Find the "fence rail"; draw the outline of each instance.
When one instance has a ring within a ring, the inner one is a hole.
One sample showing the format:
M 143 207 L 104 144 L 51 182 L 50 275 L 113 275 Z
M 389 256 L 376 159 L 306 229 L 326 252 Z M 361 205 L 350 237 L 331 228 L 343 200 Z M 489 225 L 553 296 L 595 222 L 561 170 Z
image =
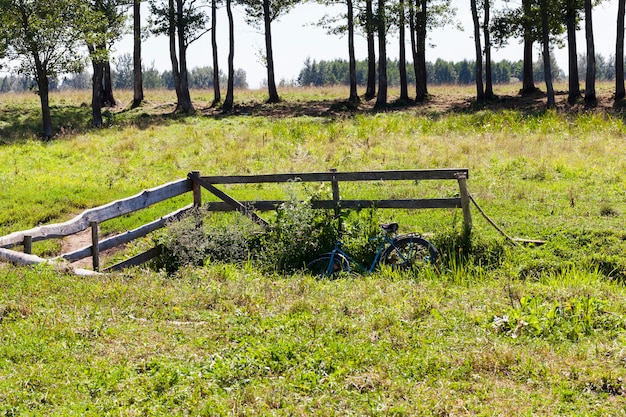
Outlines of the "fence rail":
M 180 218 L 189 210 L 202 204 L 202 189 L 206 190 L 222 201 L 210 202 L 206 206 L 209 211 L 238 211 L 262 225 L 268 225 L 256 212 L 276 210 L 284 200 L 238 201 L 217 186 L 224 185 L 299 182 L 330 182 L 332 189 L 332 200 L 317 200 L 312 202 L 313 209 L 331 209 L 338 213 L 343 209 L 354 209 L 371 207 L 401 209 L 459 208 L 463 211 L 465 232 L 469 233 L 471 229 L 470 201 L 466 182 L 469 176 L 469 170 L 465 168 L 452 169 L 367 171 L 355 172 L 338 172 L 334 170 L 323 172 L 234 176 L 201 176 L 198 171 L 190 172 L 187 178 L 143 191 L 134 196 L 85 211 L 67 222 L 41 226 L 0 237 L 0 260 L 26 265 L 64 260 L 73 262 L 92 256 L 93 270 L 74 268 L 77 274 L 90 274 L 100 270 L 99 252 L 125 244 L 142 237 L 164 226 L 170 221 Z M 351 200 L 341 198 L 340 183 L 360 181 L 395 181 L 399 180 L 457 180 L 459 188 L 459 197 L 415 199 Z M 143 209 L 158 203 L 191 192 L 193 196 L 193 203 L 133 230 L 100 240 L 98 232 L 100 223 Z M 91 228 L 92 244 L 49 260 L 31 254 L 33 242 L 56 238 L 63 238 Z M 111 271 L 143 263 L 160 254 L 160 248 L 153 248 L 143 253 L 104 270 Z M 23 244 L 24 252 L 19 252 L 9 249 Z

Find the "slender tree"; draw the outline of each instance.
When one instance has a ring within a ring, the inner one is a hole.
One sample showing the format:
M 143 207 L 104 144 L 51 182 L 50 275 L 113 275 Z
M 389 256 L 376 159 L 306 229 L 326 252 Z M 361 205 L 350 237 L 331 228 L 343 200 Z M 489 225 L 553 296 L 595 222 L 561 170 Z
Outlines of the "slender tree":
M 169 52 L 177 100 L 176 111 L 187 113 L 195 111 L 190 97 L 187 62 L 187 52 L 189 45 L 197 40 L 208 31 L 206 24 L 207 17 L 202 9 L 202 5 L 195 0 L 168 0 L 164 2 L 160 0 L 151 0 L 151 18 L 152 32 L 156 34 L 167 34 L 169 42 Z
M 533 62 L 533 45 L 536 38 L 535 31 L 536 33 L 534 22 L 536 22 L 536 8 L 534 8 L 533 0 L 522 0 L 523 20 L 523 41 L 524 45 L 523 50 L 523 66 L 522 89 L 521 91 L 522 95 L 527 94 L 532 94 L 538 90 L 534 83 Z
M 541 0 L 540 7 L 541 11 L 542 33 L 542 51 L 544 67 L 544 76 L 547 92 L 547 107 L 552 109 L 555 105 L 555 96 L 552 79 L 552 72 L 550 58 L 550 46 L 549 9 L 549 4 L 548 0 Z
M 349 102 L 354 106 L 358 105 L 360 100 L 358 94 L 357 87 L 356 61 L 354 39 L 354 11 L 353 0 L 346 0 L 347 10 L 348 41 L 349 67 L 349 79 L 350 85 Z
M 617 30 L 616 43 L 615 66 L 616 87 L 615 88 L 615 101 L 618 102 L 622 100 L 626 97 L 626 93 L 624 79 L 624 25 L 625 18 L 626 0 L 618 0 Z
M 377 5 L 377 11 L 376 15 L 377 23 L 379 62 L 378 63 L 378 82 L 379 86 L 375 106 L 377 108 L 384 108 L 387 104 L 387 96 L 388 92 L 387 77 L 387 65 L 386 40 L 387 20 L 385 10 L 385 0 L 378 0 Z
M 143 83 L 142 54 L 141 47 L 142 49 L 141 26 L 141 0 L 133 0 L 133 93 L 134 93 L 132 105 L 133 108 L 140 106 L 144 100 Z
M 476 98 L 478 103 L 484 102 L 483 72 L 482 61 L 482 50 L 480 36 L 480 26 L 476 0 L 470 0 L 471 10 L 474 28 L 474 39 L 476 60 L 475 69 L 475 81 L 477 93 Z
M 406 66 L 406 37 L 405 30 L 406 22 L 405 5 L 404 0 L 399 0 L 398 5 L 398 11 L 399 17 L 398 21 L 399 35 L 399 62 L 398 62 L 400 81 L 400 95 L 399 100 L 402 102 L 409 102 L 407 73 Z
M 231 0 L 226 0 L 226 9 L 228 18 L 229 30 L 229 43 L 228 66 L 227 89 L 226 96 L 222 107 L 225 112 L 231 111 L 233 107 L 234 97 L 234 55 L 235 49 L 234 36 L 234 22 L 233 18 Z
M 491 99 L 494 97 L 491 55 L 491 47 L 490 24 L 490 4 L 491 0 L 483 0 L 484 15 L 483 32 L 484 41 L 485 69 L 485 99 Z
M 584 0 L 585 20 L 585 31 L 587 51 L 586 53 L 587 63 L 585 89 L 585 94 L 584 99 L 586 103 L 593 105 L 597 102 L 595 86 L 596 76 L 596 70 L 595 47 L 593 32 L 592 15 L 592 0 Z
M 78 1 L 64 0 L 31 1 L 25 0 L 10 0 L 1 2 L 2 33 L 7 35 L 3 40 L 6 44 L 6 55 L 8 59 L 19 64 L 19 71 L 30 76 L 35 80 L 40 101 L 42 114 L 42 137 L 47 140 L 53 138 L 53 129 L 49 99 L 50 79 L 60 73 L 81 72 L 84 65 L 82 26 L 83 17 L 86 13 L 83 2 Z
M 353 0 L 318 0 L 322 5 L 341 4 L 347 5 L 347 11 L 345 15 L 337 16 L 324 16 L 317 24 L 326 29 L 328 34 L 342 34 L 347 32 L 348 36 L 349 75 L 348 73 L 350 91 L 348 101 L 353 106 L 357 106 L 360 101 L 357 90 L 357 74 L 356 69 L 355 40 L 355 25 L 354 4 Z
M 220 79 L 218 57 L 217 30 L 217 0 L 211 0 L 211 41 L 212 47 L 213 69 L 213 77 L 214 97 L 213 101 L 212 106 L 215 106 L 219 104 L 221 100 Z
M 580 0 L 565 0 L 565 22 L 567 33 L 568 57 L 568 103 L 573 104 L 580 98 L 581 94 L 579 79 L 577 46 L 576 33 L 578 28 L 579 12 L 582 7 Z
M 114 42 L 122 36 L 124 22 L 122 7 L 126 4 L 118 0 L 87 0 L 89 13 L 84 16 L 84 35 L 93 69 L 92 84 L 92 126 L 101 127 L 103 123 L 102 116 L 102 107 L 115 105 L 111 78 L 110 57 L 110 50 Z
M 415 26 L 414 29 L 415 34 L 413 38 L 416 42 L 413 46 L 414 66 L 416 85 L 416 102 L 423 102 L 428 95 L 427 86 L 426 57 L 425 59 L 426 46 L 427 24 L 428 19 L 427 14 L 427 0 L 416 0 L 415 17 L 414 22 Z
M 265 41 L 265 63 L 267 71 L 268 103 L 275 103 L 280 101 L 276 85 L 275 78 L 272 35 L 271 28 L 272 23 L 291 10 L 296 5 L 299 0 L 238 0 L 245 7 L 246 13 L 246 21 L 253 26 L 263 28 Z
M 366 4 L 364 24 L 366 34 L 368 55 L 367 53 L 367 82 L 366 91 L 364 96 L 366 100 L 372 100 L 376 95 L 376 56 L 375 37 L 376 25 L 373 7 L 373 0 L 366 0 Z
M 428 97 L 427 84 L 426 59 L 425 55 L 426 51 L 426 43 L 428 31 L 438 27 L 443 27 L 454 22 L 453 21 L 456 11 L 451 5 L 450 0 L 415 0 L 415 4 L 409 8 L 410 16 L 411 36 L 416 82 L 416 102 L 422 102 Z

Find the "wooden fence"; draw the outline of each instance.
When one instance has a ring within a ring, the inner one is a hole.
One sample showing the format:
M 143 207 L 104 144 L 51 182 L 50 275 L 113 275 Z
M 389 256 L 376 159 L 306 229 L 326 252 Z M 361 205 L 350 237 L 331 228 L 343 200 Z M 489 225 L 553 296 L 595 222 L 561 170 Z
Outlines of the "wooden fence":
M 74 272 L 80 275 L 93 274 L 100 270 L 100 252 L 117 247 L 144 236 L 164 226 L 170 221 L 177 219 L 194 207 L 202 204 L 202 188 L 222 200 L 205 205 L 209 211 L 238 211 L 262 225 L 268 224 L 257 212 L 274 210 L 285 201 L 276 200 L 238 201 L 217 186 L 221 185 L 302 182 L 331 183 L 332 200 L 316 200 L 312 202 L 312 208 L 336 210 L 366 208 L 370 207 L 403 209 L 462 208 L 465 232 L 469 233 L 472 225 L 469 194 L 467 190 L 468 168 L 455 169 L 340 172 L 334 170 L 326 172 L 236 176 L 202 176 L 196 171 L 189 173 L 187 178 L 144 191 L 134 196 L 91 209 L 64 223 L 45 225 L 0 237 L 0 259 L 19 264 L 35 264 L 63 260 L 73 262 L 92 256 L 93 271 L 75 267 Z M 457 180 L 459 188 L 459 196 L 446 198 L 363 200 L 341 199 L 340 183 L 360 181 L 394 181 L 398 180 Z M 155 204 L 185 194 L 192 193 L 193 203 L 136 229 L 100 240 L 98 226 L 102 222 L 146 208 Z M 31 254 L 33 242 L 62 238 L 81 232 L 91 228 L 91 245 L 50 259 L 45 259 Z M 106 272 L 141 264 L 160 254 L 160 248 L 155 248 L 105 269 Z M 23 252 L 18 252 L 9 248 L 23 245 Z

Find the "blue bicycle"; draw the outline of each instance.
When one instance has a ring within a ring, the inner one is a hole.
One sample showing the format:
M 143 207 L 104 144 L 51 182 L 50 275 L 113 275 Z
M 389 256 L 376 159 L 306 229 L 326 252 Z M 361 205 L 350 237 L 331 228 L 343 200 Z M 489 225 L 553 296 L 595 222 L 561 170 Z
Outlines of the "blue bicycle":
M 434 264 L 438 255 L 436 248 L 428 241 L 417 234 L 405 234 L 394 237 L 398 229 L 398 223 L 380 224 L 384 233 L 372 239 L 380 241 L 374 259 L 369 267 L 363 266 L 352 258 L 348 253 L 343 250 L 341 241 L 336 242 L 331 252 L 323 254 L 307 264 L 307 268 L 316 276 L 331 277 L 342 272 L 351 272 L 351 265 L 361 272 L 370 273 L 381 263 L 399 269 L 409 269 L 417 265 Z

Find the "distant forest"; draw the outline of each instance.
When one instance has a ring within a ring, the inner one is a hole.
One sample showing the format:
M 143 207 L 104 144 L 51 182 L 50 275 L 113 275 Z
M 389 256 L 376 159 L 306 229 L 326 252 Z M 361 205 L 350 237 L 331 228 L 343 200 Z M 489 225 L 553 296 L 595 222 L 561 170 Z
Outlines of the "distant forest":
M 349 85 L 349 64 L 347 60 L 318 61 L 307 59 L 295 80 L 281 80 L 279 84 L 283 86 L 318 86 Z M 469 60 L 454 62 L 438 59 L 434 62 L 427 62 L 427 75 L 429 84 L 469 85 L 475 83 L 475 61 Z M 112 80 L 115 89 L 133 89 L 132 55 L 126 53 L 116 60 L 112 74 Z M 514 80 L 523 78 L 523 60 L 515 61 L 503 60 L 492 64 L 494 84 L 508 83 Z M 174 79 L 171 71 L 160 72 L 153 66 L 143 70 L 144 87 L 148 89 L 174 89 Z M 92 86 L 91 73 L 85 72 L 71 76 L 53 79 L 50 85 L 52 90 L 65 89 L 90 90 Z M 213 89 L 213 70 L 211 66 L 193 68 L 189 73 L 190 89 Z M 6 76 L 0 79 L 0 92 L 19 92 L 28 90 L 36 84 L 33 80 L 20 76 Z M 597 79 L 602 81 L 613 80 L 615 76 L 614 57 L 606 58 L 596 55 L 596 69 Z M 398 60 L 387 60 L 388 81 L 390 86 L 399 86 L 400 80 Z M 367 60 L 357 61 L 357 83 L 364 86 L 367 81 Z M 239 68 L 235 72 L 234 83 L 236 88 L 247 88 L 246 72 Z M 544 81 L 543 62 L 538 60 L 533 66 L 533 78 L 539 82 Z M 551 66 L 554 80 L 565 80 L 566 75 L 553 59 Z M 415 83 L 412 64 L 407 64 L 407 74 L 409 83 Z M 579 73 L 585 73 L 586 58 L 582 55 L 579 60 Z M 226 77 L 223 73 L 220 78 L 220 85 L 226 85 Z
M 131 54 L 125 54 L 120 56 L 115 60 L 111 74 L 114 89 L 133 89 L 133 70 Z M 50 90 L 68 89 L 85 90 L 92 90 L 92 74 L 87 72 L 62 77 L 50 78 Z M 160 72 L 153 66 L 143 69 L 143 86 L 147 89 L 168 89 L 173 90 L 175 86 L 172 70 Z M 189 71 L 189 80 L 190 88 L 199 89 L 213 89 L 213 67 L 198 67 Z M 37 86 L 34 80 L 27 77 L 10 75 L 0 79 L 0 93 L 7 92 L 21 92 Z M 247 88 L 246 71 L 239 69 L 234 71 L 234 87 L 239 88 Z M 226 75 L 220 72 L 220 85 L 226 85 L 227 79 Z

